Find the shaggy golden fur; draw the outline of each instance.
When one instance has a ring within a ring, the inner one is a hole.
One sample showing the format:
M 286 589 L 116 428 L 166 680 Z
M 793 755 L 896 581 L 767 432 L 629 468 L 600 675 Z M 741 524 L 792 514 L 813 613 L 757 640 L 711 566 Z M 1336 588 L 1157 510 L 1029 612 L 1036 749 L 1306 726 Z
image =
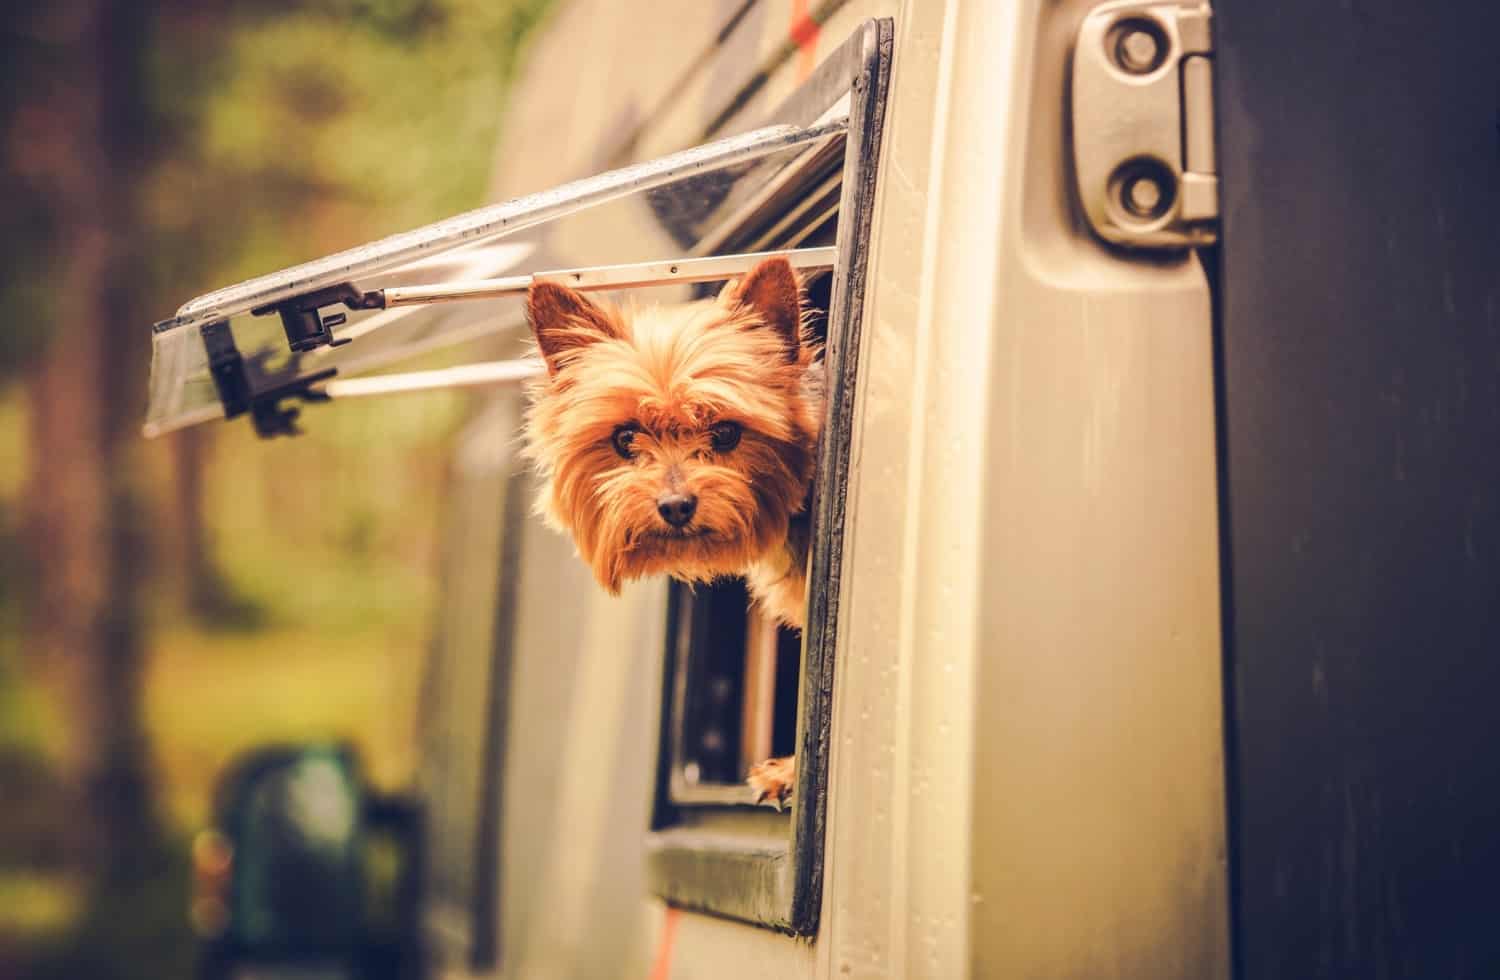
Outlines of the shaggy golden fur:
M 770 258 L 721 292 L 718 299 L 677 306 L 624 310 L 597 303 L 559 283 L 535 283 L 528 293 L 528 317 L 548 374 L 535 385 L 526 428 L 527 451 L 545 480 L 539 509 L 553 525 L 572 535 L 579 554 L 607 590 L 617 594 L 625 581 L 660 573 L 691 583 L 744 574 L 753 597 L 776 618 L 799 629 L 804 625 L 807 507 L 823 410 L 820 348 L 805 335 L 801 285 L 787 260 Z M 779 803 L 790 792 L 793 759 L 755 767 L 751 784 Z

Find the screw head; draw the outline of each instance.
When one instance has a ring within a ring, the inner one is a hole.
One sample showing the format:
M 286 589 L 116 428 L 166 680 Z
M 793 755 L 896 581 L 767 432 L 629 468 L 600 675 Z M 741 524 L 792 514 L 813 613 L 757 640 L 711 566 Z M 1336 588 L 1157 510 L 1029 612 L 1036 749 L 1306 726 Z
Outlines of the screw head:
M 1145 217 L 1155 215 L 1163 197 L 1163 189 L 1157 181 L 1148 175 L 1141 175 L 1128 182 L 1125 188 L 1125 203 L 1128 211 L 1138 216 Z
M 1158 48 L 1156 40 L 1149 32 L 1142 30 L 1132 30 L 1123 37 L 1121 43 L 1122 60 L 1133 69 L 1140 70 L 1139 66 L 1149 65 L 1155 61 Z
M 1109 180 L 1107 193 L 1111 209 L 1117 219 L 1131 226 L 1157 221 L 1170 213 L 1177 195 L 1177 179 L 1171 168 L 1157 158 L 1141 156 L 1124 161 L 1116 167 Z
M 1134 75 L 1148 75 L 1160 68 L 1166 59 L 1170 43 L 1162 28 L 1155 20 L 1145 17 L 1129 17 L 1117 23 L 1107 36 L 1108 52 L 1116 67 L 1126 73 Z

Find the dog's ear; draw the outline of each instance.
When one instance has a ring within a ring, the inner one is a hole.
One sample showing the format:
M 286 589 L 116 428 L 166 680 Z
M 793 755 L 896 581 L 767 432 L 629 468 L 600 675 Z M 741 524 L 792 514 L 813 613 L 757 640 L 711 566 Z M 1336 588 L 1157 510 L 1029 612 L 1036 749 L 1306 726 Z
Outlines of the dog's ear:
M 527 291 L 527 318 L 550 374 L 555 376 L 560 366 L 560 358 L 568 352 L 605 339 L 620 338 L 621 330 L 610 314 L 578 292 L 560 284 L 545 281 L 533 283 Z
M 789 261 L 781 256 L 760 261 L 746 276 L 732 294 L 735 302 L 754 311 L 766 326 L 779 334 L 788 350 L 788 361 L 796 361 L 799 357 L 801 322 L 801 286 Z

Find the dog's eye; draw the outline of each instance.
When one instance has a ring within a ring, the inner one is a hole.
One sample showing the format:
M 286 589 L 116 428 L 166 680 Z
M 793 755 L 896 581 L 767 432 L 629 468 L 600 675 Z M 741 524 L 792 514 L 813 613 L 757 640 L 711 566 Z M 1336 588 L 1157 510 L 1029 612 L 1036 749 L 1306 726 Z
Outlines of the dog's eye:
M 741 439 L 742 431 L 740 424 L 733 422 L 721 422 L 712 427 L 710 431 L 711 443 L 714 450 L 720 452 L 727 452 L 735 448 Z
M 634 441 L 639 431 L 638 427 L 633 424 L 625 424 L 616 427 L 611 438 L 612 446 L 622 458 L 629 459 L 635 456 Z

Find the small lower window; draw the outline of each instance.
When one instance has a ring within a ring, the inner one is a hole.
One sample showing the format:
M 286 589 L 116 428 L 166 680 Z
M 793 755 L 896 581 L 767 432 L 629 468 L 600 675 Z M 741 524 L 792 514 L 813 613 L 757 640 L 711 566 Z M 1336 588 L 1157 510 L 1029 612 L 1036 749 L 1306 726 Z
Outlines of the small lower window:
M 674 761 L 669 792 L 673 804 L 745 802 L 748 791 L 743 784 L 750 766 L 768 758 L 793 755 L 795 748 L 796 712 L 801 644 L 798 632 L 779 626 L 752 606 L 744 581 L 734 578 L 695 591 L 674 582 L 676 681 L 672 695 L 673 738 L 670 750 Z

